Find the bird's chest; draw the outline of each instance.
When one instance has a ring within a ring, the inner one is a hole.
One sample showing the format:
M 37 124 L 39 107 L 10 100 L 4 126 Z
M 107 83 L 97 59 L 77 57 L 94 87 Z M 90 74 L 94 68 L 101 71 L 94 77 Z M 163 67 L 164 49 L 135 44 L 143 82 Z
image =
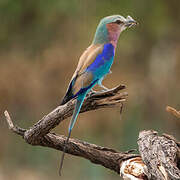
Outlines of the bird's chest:
M 88 70 L 92 72 L 95 78 L 100 78 L 102 77 L 108 73 L 109 73 L 110 69 L 114 59 L 114 54 L 115 52 L 114 47 L 113 45 L 109 43 L 110 44 L 105 44 L 103 49 L 102 53 L 98 55 L 94 61 L 88 68 Z

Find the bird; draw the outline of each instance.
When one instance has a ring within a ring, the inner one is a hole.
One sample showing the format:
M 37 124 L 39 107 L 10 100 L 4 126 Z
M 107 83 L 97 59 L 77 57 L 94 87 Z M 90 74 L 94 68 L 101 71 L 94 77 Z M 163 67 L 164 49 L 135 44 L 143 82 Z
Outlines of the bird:
M 66 149 L 66 145 L 68 144 L 71 133 L 76 121 L 82 105 L 86 96 L 92 89 L 96 84 L 100 86 L 104 91 L 109 90 L 102 83 L 105 76 L 111 72 L 110 70 L 114 60 L 115 52 L 120 33 L 127 28 L 129 28 L 138 24 L 131 16 L 124 17 L 120 15 L 112 15 L 103 18 L 98 25 L 95 34 L 94 38 L 91 44 L 83 53 L 80 58 L 76 69 L 72 77 L 68 87 L 65 95 L 61 103 L 62 106 L 72 99 L 76 99 L 75 106 L 68 130 L 68 136 L 65 142 L 63 153 L 61 159 L 59 171 L 59 175 L 61 175 L 61 171 L 63 164 Z

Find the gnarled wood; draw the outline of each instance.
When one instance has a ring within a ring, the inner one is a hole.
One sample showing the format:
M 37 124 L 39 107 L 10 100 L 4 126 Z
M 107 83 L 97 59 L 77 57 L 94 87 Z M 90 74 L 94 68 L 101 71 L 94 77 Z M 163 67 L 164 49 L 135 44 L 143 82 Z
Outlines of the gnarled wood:
M 139 151 L 143 160 L 147 167 L 148 173 L 148 178 L 152 180 L 180 180 L 180 170 L 178 167 L 178 163 L 180 162 L 179 155 L 180 150 L 177 143 L 176 142 L 172 136 L 166 137 L 168 136 L 158 136 L 158 132 L 150 130 L 148 131 L 144 131 L 140 132 L 138 142 L 139 147 Z

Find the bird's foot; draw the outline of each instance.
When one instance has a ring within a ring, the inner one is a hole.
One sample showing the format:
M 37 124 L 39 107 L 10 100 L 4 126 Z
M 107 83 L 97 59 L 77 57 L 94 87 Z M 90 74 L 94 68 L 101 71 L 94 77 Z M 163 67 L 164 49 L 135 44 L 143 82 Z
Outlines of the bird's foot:
M 111 89 L 109 89 L 101 84 L 100 87 L 102 88 L 101 92 L 109 91 Z
M 89 93 L 88 92 L 87 97 L 89 97 L 97 93 L 98 92 L 91 89 Z
M 94 94 L 98 91 L 96 91 L 92 89 L 91 88 L 90 93 Z

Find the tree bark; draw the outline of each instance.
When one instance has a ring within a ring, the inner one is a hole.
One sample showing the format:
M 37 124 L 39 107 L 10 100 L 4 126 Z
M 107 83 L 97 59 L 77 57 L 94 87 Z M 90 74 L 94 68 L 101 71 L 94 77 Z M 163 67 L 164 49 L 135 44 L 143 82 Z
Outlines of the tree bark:
M 147 171 L 148 179 L 155 180 L 180 180 L 180 171 L 179 167 L 180 163 L 180 143 L 173 137 L 164 133 L 162 136 L 158 136 L 158 132 L 151 130 L 147 130 L 149 131 L 144 131 L 140 132 L 138 141 L 139 149 L 140 154 L 144 163 L 146 164 L 148 172 Z

